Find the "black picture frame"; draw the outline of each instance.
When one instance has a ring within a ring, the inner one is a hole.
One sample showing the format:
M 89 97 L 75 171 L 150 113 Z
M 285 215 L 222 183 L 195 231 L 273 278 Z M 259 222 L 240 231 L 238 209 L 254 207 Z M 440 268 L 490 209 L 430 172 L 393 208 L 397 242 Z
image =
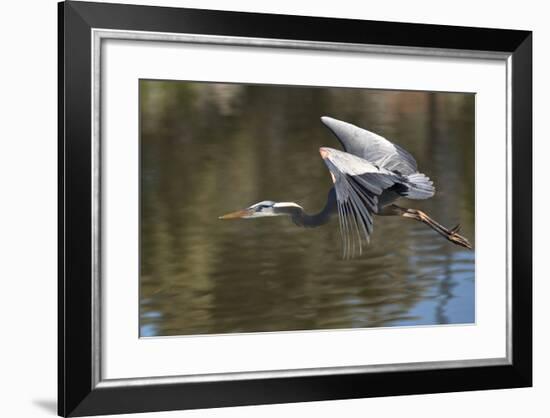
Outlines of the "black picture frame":
M 67 1 L 58 5 L 59 32 L 58 113 L 59 136 L 58 229 L 59 310 L 58 413 L 62 416 L 76 416 L 249 405 L 487 389 L 526 387 L 532 385 L 532 32 L 524 31 L 295 16 Z M 93 28 L 284 39 L 392 46 L 506 52 L 513 64 L 511 83 L 512 181 L 511 244 L 512 362 L 506 365 L 296 377 L 115 387 L 96 387 L 93 381 L 94 362 L 92 350 L 92 217 L 91 80 L 92 70 L 91 32 Z

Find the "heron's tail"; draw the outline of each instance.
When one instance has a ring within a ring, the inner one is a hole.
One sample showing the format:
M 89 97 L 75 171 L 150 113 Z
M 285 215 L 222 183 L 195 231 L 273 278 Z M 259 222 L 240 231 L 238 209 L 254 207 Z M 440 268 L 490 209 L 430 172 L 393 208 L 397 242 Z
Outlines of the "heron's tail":
M 435 193 L 435 189 L 431 180 L 424 174 L 418 172 L 407 176 L 407 184 L 408 190 L 402 194 L 406 197 L 412 199 L 427 199 L 432 197 Z

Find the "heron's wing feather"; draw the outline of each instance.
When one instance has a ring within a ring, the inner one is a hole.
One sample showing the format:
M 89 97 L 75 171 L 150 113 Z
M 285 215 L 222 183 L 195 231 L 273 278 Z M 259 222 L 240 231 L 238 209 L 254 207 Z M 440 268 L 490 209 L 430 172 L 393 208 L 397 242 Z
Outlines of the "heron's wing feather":
M 333 176 L 334 186 L 336 193 L 338 210 L 343 246 L 344 257 L 348 258 L 361 253 L 364 242 L 369 242 L 373 227 L 373 214 L 378 212 L 378 199 L 382 192 L 400 182 L 403 178 L 388 170 L 378 168 L 369 162 L 353 155 L 341 151 L 331 150 L 330 156 L 325 159 L 326 164 Z
M 368 161 L 379 167 L 398 172 L 403 175 L 407 175 L 417 172 L 417 164 L 413 156 L 404 149 L 381 136 L 367 130 L 358 127 L 352 124 L 328 117 L 322 116 L 322 121 L 334 134 L 342 145 L 345 151 Z

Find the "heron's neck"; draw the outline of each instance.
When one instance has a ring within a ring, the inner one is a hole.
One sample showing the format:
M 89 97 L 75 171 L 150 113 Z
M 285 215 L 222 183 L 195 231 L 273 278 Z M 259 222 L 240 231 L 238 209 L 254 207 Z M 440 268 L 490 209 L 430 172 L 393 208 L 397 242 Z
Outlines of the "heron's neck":
M 334 188 L 331 188 L 328 194 L 325 206 L 320 212 L 310 215 L 304 212 L 304 211 L 300 206 L 294 209 L 291 214 L 292 219 L 295 224 L 306 227 L 317 227 L 326 224 L 330 219 L 333 214 L 337 212 L 336 195 Z

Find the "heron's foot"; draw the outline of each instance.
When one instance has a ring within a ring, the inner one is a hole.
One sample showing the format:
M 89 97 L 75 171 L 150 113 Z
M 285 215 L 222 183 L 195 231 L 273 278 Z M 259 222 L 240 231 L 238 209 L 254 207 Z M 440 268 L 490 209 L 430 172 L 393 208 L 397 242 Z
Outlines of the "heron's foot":
M 460 229 L 460 225 L 456 225 L 454 228 L 448 229 L 434 220 L 424 212 L 418 209 L 402 208 L 396 205 L 392 205 L 392 209 L 395 213 L 405 217 L 414 219 L 423 223 L 429 226 L 438 233 L 449 241 L 455 244 L 470 249 L 474 248 L 466 238 L 459 234 Z
M 455 244 L 466 248 L 471 249 L 473 248 L 469 241 L 464 237 L 459 234 L 458 233 L 460 229 L 460 225 L 455 226 L 457 227 L 452 228 L 446 236 L 449 241 Z

